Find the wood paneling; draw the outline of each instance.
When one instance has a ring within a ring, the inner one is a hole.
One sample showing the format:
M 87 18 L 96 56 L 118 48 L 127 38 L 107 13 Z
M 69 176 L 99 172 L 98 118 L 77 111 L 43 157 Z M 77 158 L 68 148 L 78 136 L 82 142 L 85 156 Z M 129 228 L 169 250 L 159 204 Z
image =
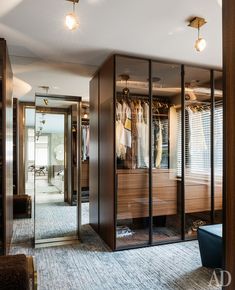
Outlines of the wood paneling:
M 114 96 L 114 57 L 111 57 L 102 67 L 100 71 L 100 235 L 109 246 L 113 249 L 115 249 L 115 220 L 114 216 L 115 200 L 114 187 L 115 189 L 115 173 L 114 169 L 115 159 L 115 147 L 114 143 L 115 137 L 115 131 L 114 126 L 115 122 L 114 101 L 113 94 Z
M 120 219 L 147 217 L 149 216 L 149 203 L 148 199 L 149 195 L 148 180 L 148 171 L 139 169 L 137 170 L 118 170 L 117 173 L 118 195 L 117 218 Z M 181 211 L 180 194 L 180 187 L 177 187 L 177 179 L 170 170 L 159 169 L 157 170 L 153 170 L 153 186 L 152 190 L 153 202 L 153 216 L 174 215 Z M 209 211 L 211 207 L 211 198 L 210 187 L 208 183 L 202 184 L 201 183 L 203 179 L 196 179 L 196 178 L 186 182 L 185 193 L 185 213 L 191 213 Z M 222 210 L 222 185 L 215 187 L 215 210 Z
M 89 160 L 89 173 L 90 171 L 89 180 L 89 204 L 90 208 L 89 213 L 90 224 L 95 231 L 99 232 L 99 76 L 98 74 L 93 77 L 90 83 L 90 134 L 89 155 L 90 159 Z
M 26 145 L 25 147 L 25 109 L 28 108 L 35 109 L 35 103 L 33 102 L 20 102 L 19 105 L 19 131 L 19 150 L 18 154 L 19 162 L 19 194 L 25 194 L 25 181 L 26 183 L 25 177 L 25 173 L 27 169 L 25 167 Z
M 19 195 L 19 162 L 18 158 L 19 146 L 19 135 L 18 137 L 19 131 L 19 103 L 18 99 L 14 98 L 13 101 L 13 194 Z
M 85 161 L 83 161 L 81 165 L 81 188 L 88 188 L 89 186 L 89 161 L 87 160 Z
M 117 173 L 118 195 L 117 198 L 117 218 L 120 219 L 136 218 L 147 217 L 149 216 L 149 178 L 148 171 L 139 169 L 137 170 L 118 170 Z M 172 178 L 172 173 L 168 170 L 163 170 L 153 170 L 153 182 L 152 195 L 153 205 L 152 203 L 153 216 L 172 215 L 177 214 L 177 182 L 176 178 Z
M 0 60 L 2 88 L 1 93 L 1 130 L 0 154 L 1 162 L 1 187 L 2 201 L 1 205 L 3 210 L 1 215 L 2 219 L 1 223 L 3 232 L 3 251 L 6 255 L 9 251 L 11 242 L 13 226 L 13 102 L 12 97 L 13 81 L 13 76 L 9 59 L 7 48 L 6 41 L 0 38 Z
M 235 0 L 223 0 L 223 59 L 224 93 L 224 136 L 225 140 L 224 145 L 224 165 L 225 169 L 224 173 L 224 192 L 225 210 L 224 233 L 225 257 L 225 269 L 231 273 L 232 277 L 232 282 L 226 289 L 232 290 L 235 289 L 235 215 L 235 143 L 235 71 L 235 55 L 234 51 L 235 43 L 235 19 L 234 15 L 235 11 Z

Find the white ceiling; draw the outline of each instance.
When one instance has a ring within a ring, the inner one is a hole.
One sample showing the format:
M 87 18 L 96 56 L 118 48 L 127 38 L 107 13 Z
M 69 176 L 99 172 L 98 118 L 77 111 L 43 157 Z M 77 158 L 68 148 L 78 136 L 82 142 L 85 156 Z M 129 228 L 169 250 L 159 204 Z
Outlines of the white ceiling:
M 77 10 L 80 21 L 80 28 L 73 32 L 67 30 L 64 25 L 64 17 L 71 9 L 71 3 L 64 0 L 0 0 L 0 36 L 7 39 L 14 72 L 17 77 L 29 83 L 33 88 L 31 93 L 27 95 L 26 99 L 33 96 L 39 85 L 48 85 L 52 88 L 49 93 L 80 95 L 88 99 L 89 79 L 96 69 L 108 55 L 114 52 L 118 52 L 150 57 L 160 59 L 167 59 L 186 63 L 190 63 L 221 68 L 222 64 L 222 22 L 220 0 L 150 0 L 146 1 L 134 0 L 80 0 Z M 193 47 L 197 35 L 197 31 L 187 26 L 188 19 L 193 16 L 205 17 L 208 23 L 201 29 L 202 36 L 207 40 L 207 49 L 201 53 L 197 53 Z

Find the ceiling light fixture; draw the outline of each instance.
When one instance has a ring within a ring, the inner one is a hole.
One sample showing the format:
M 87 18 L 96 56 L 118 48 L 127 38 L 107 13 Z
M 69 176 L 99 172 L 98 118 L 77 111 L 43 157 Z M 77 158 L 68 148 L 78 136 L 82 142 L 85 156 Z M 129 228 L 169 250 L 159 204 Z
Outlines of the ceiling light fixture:
M 189 26 L 198 30 L 198 37 L 195 43 L 194 48 L 195 46 L 196 51 L 200 52 L 203 51 L 206 47 L 206 40 L 204 38 L 200 37 L 200 28 L 207 23 L 205 19 L 200 17 L 194 17 L 190 22 L 188 26 Z
M 88 119 L 87 107 L 85 107 L 84 110 L 83 118 L 86 119 Z
M 49 104 L 48 99 L 44 98 L 43 100 L 45 105 L 48 106 L 48 102 Z
M 127 83 L 130 78 L 130 76 L 126 74 L 122 74 L 121 76 L 120 74 L 121 80 L 121 81 L 125 81 L 126 84 L 125 88 L 123 88 L 122 92 L 124 97 L 129 97 L 129 94 L 130 92 L 127 86 Z
M 79 2 L 79 0 L 67 0 L 65 1 L 73 2 L 73 11 L 71 13 L 67 14 L 65 19 L 65 23 L 68 29 L 72 31 L 76 30 L 79 26 L 78 20 L 77 16 L 75 12 L 75 4 Z

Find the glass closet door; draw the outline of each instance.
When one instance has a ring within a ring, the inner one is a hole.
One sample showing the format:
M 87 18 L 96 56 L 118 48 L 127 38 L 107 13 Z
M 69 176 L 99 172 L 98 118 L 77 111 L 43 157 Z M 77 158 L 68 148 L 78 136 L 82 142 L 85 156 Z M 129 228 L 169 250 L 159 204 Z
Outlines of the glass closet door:
M 172 241 L 181 239 L 181 223 L 182 213 L 181 209 L 182 205 L 181 200 L 181 184 L 182 170 L 181 153 L 182 149 L 181 145 L 182 131 L 181 121 L 182 117 L 181 110 L 182 110 L 181 101 L 181 65 L 164 64 L 155 62 L 152 65 L 152 215 L 153 219 L 152 238 L 153 243 L 168 241 Z
M 197 237 L 197 231 L 199 226 L 211 223 L 211 206 L 212 202 L 211 197 L 211 94 L 211 78 L 210 71 L 193 67 L 185 67 L 185 235 L 186 239 L 191 239 Z
M 149 62 L 144 60 L 124 57 L 117 57 L 116 60 L 116 151 L 116 195 L 116 210 L 117 214 L 116 218 L 117 222 L 116 227 L 116 248 L 122 248 L 138 245 L 144 245 L 149 243 L 149 149 L 150 131 L 149 108 Z

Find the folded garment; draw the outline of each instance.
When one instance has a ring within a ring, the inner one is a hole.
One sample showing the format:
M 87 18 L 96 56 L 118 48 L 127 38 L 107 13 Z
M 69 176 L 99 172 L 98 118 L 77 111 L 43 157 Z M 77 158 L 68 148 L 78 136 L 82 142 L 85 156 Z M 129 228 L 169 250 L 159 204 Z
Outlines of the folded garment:
M 132 231 L 129 227 L 125 226 L 118 226 L 116 232 L 117 239 L 118 238 L 126 237 L 134 235 L 134 231 Z

